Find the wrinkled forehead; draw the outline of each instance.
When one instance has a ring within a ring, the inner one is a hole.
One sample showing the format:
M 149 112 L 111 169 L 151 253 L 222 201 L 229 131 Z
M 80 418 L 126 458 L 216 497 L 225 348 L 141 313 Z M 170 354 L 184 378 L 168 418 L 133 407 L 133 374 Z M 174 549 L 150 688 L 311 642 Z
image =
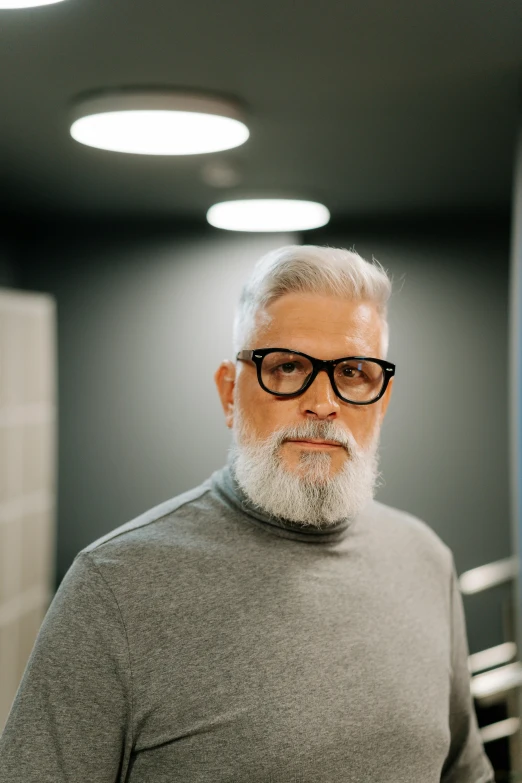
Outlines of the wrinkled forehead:
M 329 296 L 313 294 L 285 294 L 257 313 L 255 330 L 252 347 L 288 347 L 322 358 L 333 358 L 344 355 L 371 355 L 376 356 L 380 353 L 383 335 L 383 324 L 376 305 L 370 301 L 340 299 Z

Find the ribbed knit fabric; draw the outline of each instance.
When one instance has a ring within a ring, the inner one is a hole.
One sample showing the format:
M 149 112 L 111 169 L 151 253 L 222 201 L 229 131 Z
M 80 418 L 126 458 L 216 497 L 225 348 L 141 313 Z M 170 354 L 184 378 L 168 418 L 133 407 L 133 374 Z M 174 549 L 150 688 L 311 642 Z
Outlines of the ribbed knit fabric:
M 227 464 L 196 488 L 166 502 L 90 544 L 78 554 L 62 582 L 45 617 L 0 741 L 0 783 L 353 783 L 493 783 L 494 775 L 480 740 L 470 693 L 465 620 L 451 551 L 426 524 L 411 515 L 372 500 L 355 519 L 346 519 L 327 532 L 275 519 L 258 510 L 242 495 Z

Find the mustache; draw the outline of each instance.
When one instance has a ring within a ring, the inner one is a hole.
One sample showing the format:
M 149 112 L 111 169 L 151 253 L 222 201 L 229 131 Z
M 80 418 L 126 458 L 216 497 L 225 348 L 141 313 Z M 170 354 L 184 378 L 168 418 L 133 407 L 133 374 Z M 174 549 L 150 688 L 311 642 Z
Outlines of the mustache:
M 257 449 L 267 449 L 275 455 L 286 440 L 303 439 L 313 439 L 334 441 L 344 448 L 352 460 L 362 455 L 362 451 L 353 434 L 348 429 L 330 421 L 316 421 L 310 420 L 291 425 L 282 426 L 263 436 L 256 432 L 251 422 L 239 415 L 235 421 L 233 429 L 233 440 L 242 440 L 245 447 Z
M 312 439 L 333 441 L 344 447 L 350 454 L 353 450 L 353 441 L 345 432 L 336 427 L 320 425 L 311 422 L 305 425 L 298 425 L 280 430 L 272 436 L 278 446 L 287 440 L 302 439 Z

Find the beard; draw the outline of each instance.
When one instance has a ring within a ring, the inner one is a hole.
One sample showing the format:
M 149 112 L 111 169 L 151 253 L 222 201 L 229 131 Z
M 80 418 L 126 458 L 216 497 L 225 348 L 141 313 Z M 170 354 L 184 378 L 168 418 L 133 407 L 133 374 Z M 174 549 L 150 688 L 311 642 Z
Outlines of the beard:
M 236 408 L 233 430 L 233 442 L 229 450 L 231 468 L 240 487 L 254 505 L 272 516 L 325 530 L 346 518 L 354 518 L 374 496 L 381 476 L 378 467 L 378 450 L 381 428 L 377 426 L 366 449 L 359 447 L 352 434 L 330 422 L 306 421 L 299 425 L 282 428 L 273 432 L 265 439 L 256 439 L 246 421 Z M 327 451 L 302 449 L 299 453 L 297 470 L 287 467 L 280 451 L 285 440 L 299 438 L 332 440 L 341 444 L 347 452 L 342 468 L 331 476 L 332 455 Z

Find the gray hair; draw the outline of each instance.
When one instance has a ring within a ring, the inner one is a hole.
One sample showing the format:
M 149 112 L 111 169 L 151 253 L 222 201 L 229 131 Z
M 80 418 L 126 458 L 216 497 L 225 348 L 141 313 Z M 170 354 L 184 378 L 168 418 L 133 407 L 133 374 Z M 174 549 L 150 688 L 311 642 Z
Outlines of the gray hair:
M 392 281 L 380 263 L 372 258 L 373 263 L 369 263 L 353 250 L 307 245 L 301 246 L 294 245 L 283 247 L 268 253 L 258 260 L 250 277 L 243 287 L 234 321 L 233 332 L 234 356 L 241 350 L 247 347 L 258 325 L 269 319 L 263 310 L 286 293 L 316 293 L 351 300 L 375 302 L 383 324 L 383 333 L 381 346 L 382 358 L 386 358 L 389 345 L 389 328 L 387 320 L 387 306 L 392 290 Z

